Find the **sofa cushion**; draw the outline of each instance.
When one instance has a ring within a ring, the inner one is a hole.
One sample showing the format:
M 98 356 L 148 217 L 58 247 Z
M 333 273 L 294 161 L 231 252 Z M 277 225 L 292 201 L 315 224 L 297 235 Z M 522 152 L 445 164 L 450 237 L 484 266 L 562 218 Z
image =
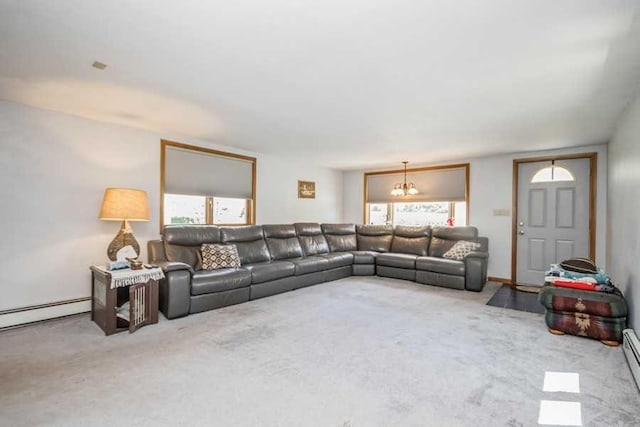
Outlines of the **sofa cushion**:
M 322 224 L 321 228 L 329 246 L 330 252 L 340 252 L 356 250 L 357 248 L 357 242 L 354 224 Z
M 233 243 L 236 245 L 242 265 L 263 262 L 267 262 L 271 260 L 271 256 L 264 238 L 262 226 L 242 226 L 238 227 L 220 227 L 221 241 L 226 244 Z
M 353 251 L 351 252 L 354 256 L 354 264 L 375 264 L 376 257 L 380 253 L 371 251 Z
M 237 250 L 236 245 L 224 245 L 209 243 L 204 243 L 201 248 L 202 270 L 216 270 L 224 268 L 239 268 L 241 264 Z
M 472 226 L 458 226 L 454 227 L 434 227 L 432 231 L 432 235 L 439 238 L 449 240 L 466 240 L 475 241 L 478 236 L 478 231 L 476 227 Z
M 166 260 L 173 262 L 183 262 L 198 270 L 202 269 L 200 249 L 203 243 L 220 243 L 220 231 L 218 226 L 212 225 L 166 225 L 162 231 L 162 239 Z
M 192 278 L 191 295 L 199 295 L 220 292 L 249 286 L 251 283 L 251 273 L 244 269 L 229 268 L 210 271 L 201 270 L 194 273 Z
M 391 252 L 398 253 L 403 253 L 414 254 L 420 256 L 425 256 L 428 254 L 428 250 L 430 241 L 430 237 L 413 238 L 409 238 L 394 236 L 392 241 Z
M 257 225 L 251 225 L 249 226 L 220 227 L 221 242 L 225 243 L 246 242 L 260 240 L 264 238 L 263 226 Z
M 395 228 L 391 248 L 391 252 L 413 254 L 421 256 L 425 256 L 428 254 L 428 250 L 431 237 L 431 226 L 420 227 L 398 226 Z
M 300 243 L 296 235 L 296 231 L 294 225 L 264 225 L 263 228 L 268 248 L 272 259 L 277 260 L 303 257 L 303 252 Z
M 443 258 L 439 258 L 426 256 L 427 257 L 418 257 L 416 261 L 416 269 L 421 270 L 444 274 L 463 276 L 465 273 L 465 263 L 461 261 Z
M 413 254 L 389 253 L 380 253 L 376 258 L 376 264 L 385 266 L 402 268 L 409 269 L 415 269 L 416 264 L 416 260 L 418 256 Z
M 357 249 L 361 251 L 389 252 L 393 236 L 393 227 L 385 225 L 359 225 L 356 227 L 357 239 Z
M 163 237 L 162 240 L 172 245 L 191 246 L 195 246 L 199 248 L 203 243 L 220 243 L 220 230 L 218 226 L 212 225 L 168 225 L 163 228 L 162 233 Z
M 286 261 L 273 261 L 271 262 L 259 263 L 243 265 L 244 268 L 251 272 L 252 279 L 251 282 L 253 284 L 266 282 L 286 277 L 293 276 L 295 273 L 295 266 L 293 263 Z
M 200 249 L 200 246 L 186 246 L 174 244 L 170 244 L 166 241 L 163 242 L 165 257 L 169 262 L 179 262 L 187 264 L 196 270 L 201 270 L 202 268 Z
M 477 251 L 481 245 L 478 243 L 462 240 L 458 240 L 453 246 L 450 250 L 443 254 L 443 258 L 461 261 L 462 260 L 473 251 Z
M 348 266 L 353 264 L 354 255 L 349 252 L 332 252 L 332 253 L 321 255 L 328 260 L 329 268 L 331 269 L 340 267 L 344 266 Z
M 321 271 L 329 269 L 329 263 L 325 256 L 320 255 L 302 258 L 294 259 L 287 260 L 295 265 L 295 276 Z
M 452 240 L 443 239 L 436 237 L 432 237 L 428 253 L 429 256 L 442 258 L 444 254 L 452 248 L 456 241 Z
M 323 236 L 320 224 L 316 223 L 295 223 L 294 225 L 304 256 L 308 256 L 320 254 L 324 254 L 329 252 L 329 247 L 324 235 Z
M 432 229 L 430 225 L 424 226 L 409 226 L 397 225 L 394 230 L 394 237 L 417 238 L 430 237 L 432 233 Z

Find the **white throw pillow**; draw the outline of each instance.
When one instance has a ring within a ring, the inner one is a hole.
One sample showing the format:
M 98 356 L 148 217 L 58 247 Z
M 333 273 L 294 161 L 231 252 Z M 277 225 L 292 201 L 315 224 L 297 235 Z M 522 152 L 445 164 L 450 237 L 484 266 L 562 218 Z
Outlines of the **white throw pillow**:
M 452 248 L 443 255 L 444 258 L 456 260 L 462 260 L 470 253 L 479 249 L 482 246 L 478 243 L 467 241 L 461 240 L 456 242 Z

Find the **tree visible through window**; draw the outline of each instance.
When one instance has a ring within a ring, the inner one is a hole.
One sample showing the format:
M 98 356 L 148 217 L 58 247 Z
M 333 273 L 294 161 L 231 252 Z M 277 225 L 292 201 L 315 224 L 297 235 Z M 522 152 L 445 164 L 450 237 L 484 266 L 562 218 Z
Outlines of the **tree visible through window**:
M 169 141 L 162 139 L 161 144 L 161 226 L 172 224 L 195 225 L 201 224 L 240 225 L 251 224 L 255 222 L 256 188 L 256 170 L 257 160 L 253 157 Z
M 249 217 L 248 212 L 250 208 L 250 200 L 245 199 L 198 196 L 171 194 L 164 194 L 164 224 L 210 224 L 243 225 L 249 223 Z
M 173 194 L 165 194 L 164 203 L 164 224 L 206 224 L 206 197 L 202 196 L 179 195 Z
M 418 202 L 406 203 L 396 202 L 398 203 L 378 204 L 371 203 L 367 205 L 369 210 L 368 215 L 369 223 L 378 225 L 387 224 L 396 225 L 419 226 L 431 225 L 432 226 L 446 226 L 451 218 L 454 225 L 466 225 L 466 202 Z
M 247 224 L 247 200 L 243 199 L 223 198 L 213 198 L 213 224 Z

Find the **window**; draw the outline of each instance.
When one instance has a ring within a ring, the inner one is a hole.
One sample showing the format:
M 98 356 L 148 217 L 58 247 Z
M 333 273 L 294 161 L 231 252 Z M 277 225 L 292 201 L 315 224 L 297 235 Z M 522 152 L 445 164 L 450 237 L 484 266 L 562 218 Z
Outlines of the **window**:
M 235 225 L 243 225 L 248 224 L 248 214 L 251 201 L 246 199 L 223 198 L 211 197 L 170 194 L 165 194 L 164 199 L 164 224 L 181 224 L 185 225 L 194 224 L 212 224 Z
M 457 164 L 453 165 L 407 169 L 407 181 L 413 182 L 418 192 L 410 195 L 396 196 L 390 194 L 396 182 L 404 181 L 404 170 L 397 170 L 365 173 L 365 202 L 364 206 L 365 216 L 364 223 L 382 225 L 383 224 L 417 226 L 468 225 L 468 200 L 469 164 Z
M 554 182 L 559 182 L 574 181 L 575 179 L 569 170 L 565 168 L 560 166 L 556 166 L 552 164 L 552 165 L 544 168 L 540 170 L 535 174 L 531 180 L 531 183 Z
M 170 194 L 165 194 L 164 203 L 164 224 L 206 224 L 206 197 Z
M 213 198 L 213 224 L 226 224 L 230 225 L 243 224 L 247 224 L 247 213 L 248 201 L 243 199 L 223 198 Z
M 371 203 L 373 204 L 368 204 L 369 208 L 369 214 L 370 224 L 382 225 L 387 224 L 391 224 L 389 204 L 375 204 Z
M 429 225 L 434 226 L 446 226 L 451 218 L 454 225 L 466 225 L 466 202 L 421 202 L 415 203 L 395 202 L 397 203 L 379 204 L 368 204 L 369 210 L 368 214 L 369 224 L 383 225 L 388 224 L 394 225 L 421 226 Z
M 161 172 L 161 210 L 162 226 L 168 224 L 209 224 L 242 225 L 255 223 L 255 192 L 256 158 L 172 142 L 163 140 L 161 147 L 162 151 Z

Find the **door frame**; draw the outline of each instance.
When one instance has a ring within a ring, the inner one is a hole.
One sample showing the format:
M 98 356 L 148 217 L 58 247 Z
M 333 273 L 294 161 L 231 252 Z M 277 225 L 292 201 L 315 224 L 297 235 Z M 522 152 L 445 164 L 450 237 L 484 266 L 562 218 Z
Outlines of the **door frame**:
M 596 210 L 597 188 L 597 160 L 598 154 L 594 152 L 562 155 L 537 157 L 518 159 L 513 159 L 513 178 L 512 201 L 512 227 L 511 282 L 512 286 L 516 284 L 517 268 L 517 238 L 518 204 L 519 165 L 525 163 L 531 163 L 545 161 L 581 159 L 589 159 L 590 163 L 589 177 L 589 257 L 595 261 L 596 253 Z

